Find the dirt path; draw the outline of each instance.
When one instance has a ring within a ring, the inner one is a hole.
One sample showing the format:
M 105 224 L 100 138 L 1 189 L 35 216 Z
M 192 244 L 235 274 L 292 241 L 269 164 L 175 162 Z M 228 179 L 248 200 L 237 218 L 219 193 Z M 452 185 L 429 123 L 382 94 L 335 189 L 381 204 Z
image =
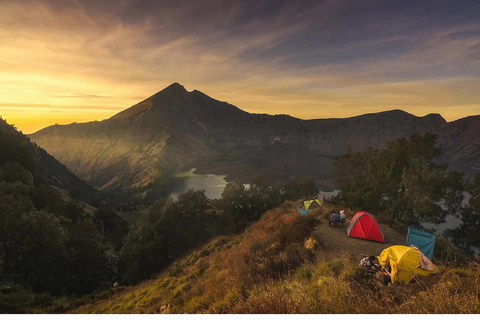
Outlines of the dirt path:
M 351 219 L 347 219 L 344 227 L 330 227 L 326 219 L 321 219 L 321 224 L 316 228 L 315 233 L 325 247 L 324 252 L 330 256 L 340 256 L 351 255 L 360 256 L 362 254 L 379 256 L 378 255 L 386 248 L 393 245 L 405 245 L 407 234 L 401 234 L 384 224 L 379 223 L 379 226 L 384 235 L 385 243 L 381 243 L 372 241 L 348 237 L 346 230 Z

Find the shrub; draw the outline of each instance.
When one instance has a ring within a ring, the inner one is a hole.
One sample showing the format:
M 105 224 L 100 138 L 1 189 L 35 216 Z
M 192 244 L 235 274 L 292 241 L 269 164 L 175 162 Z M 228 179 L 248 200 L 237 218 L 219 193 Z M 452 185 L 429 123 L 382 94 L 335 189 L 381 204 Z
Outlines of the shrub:
M 433 262 L 451 266 L 455 266 L 464 265 L 468 262 L 468 258 L 466 254 L 457 249 L 451 244 L 449 240 L 443 237 L 436 237 L 433 258 Z
M 313 251 L 318 249 L 319 245 L 318 241 L 311 237 L 304 242 L 304 247 L 309 250 L 311 250 Z

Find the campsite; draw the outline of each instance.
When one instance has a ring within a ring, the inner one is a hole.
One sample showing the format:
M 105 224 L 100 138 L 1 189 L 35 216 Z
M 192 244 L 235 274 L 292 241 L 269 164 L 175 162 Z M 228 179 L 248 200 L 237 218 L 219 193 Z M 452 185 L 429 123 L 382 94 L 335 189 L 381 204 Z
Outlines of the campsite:
M 155 278 L 131 287 L 118 287 L 97 297 L 86 297 L 77 301 L 67 301 L 56 306 L 61 310 L 76 313 L 364 313 L 480 313 L 479 295 L 480 291 L 479 280 L 480 263 L 473 261 L 462 267 L 459 263 L 461 256 L 448 260 L 440 258 L 445 254 L 455 254 L 452 247 L 438 246 L 435 258 L 440 264 L 437 272 L 424 276 L 416 275 L 409 283 L 398 282 L 386 284 L 358 265 L 362 255 L 380 255 L 384 249 L 394 246 L 407 244 L 407 232 L 400 232 L 381 222 L 377 223 L 386 238 L 384 243 L 348 237 L 347 233 L 348 223 L 343 227 L 331 227 L 328 223 L 328 218 L 332 211 L 346 210 L 347 222 L 351 220 L 355 212 L 334 204 L 325 204 L 303 216 L 297 210 L 303 201 L 285 203 L 267 212 L 242 234 L 214 238 L 204 246 L 184 256 Z

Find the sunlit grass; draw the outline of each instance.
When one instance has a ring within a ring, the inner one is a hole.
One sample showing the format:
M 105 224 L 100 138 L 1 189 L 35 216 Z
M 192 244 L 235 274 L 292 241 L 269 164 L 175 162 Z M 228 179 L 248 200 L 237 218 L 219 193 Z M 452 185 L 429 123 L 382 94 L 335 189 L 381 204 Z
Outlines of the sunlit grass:
M 476 261 L 465 267 L 440 265 L 439 273 L 414 279 L 408 284 L 383 285 L 380 279 L 371 276 L 362 268 L 358 266 L 358 258 L 343 252 L 335 258 L 327 258 L 309 223 L 327 223 L 322 219 L 323 210 L 317 213 L 318 219 L 309 220 L 288 207 L 270 210 L 243 234 L 217 237 L 173 264 L 155 279 L 144 282 L 134 287 L 122 289 L 96 301 L 86 298 L 79 309 L 70 308 L 76 313 L 340 313 L 344 314 L 395 313 L 480 313 L 480 264 Z

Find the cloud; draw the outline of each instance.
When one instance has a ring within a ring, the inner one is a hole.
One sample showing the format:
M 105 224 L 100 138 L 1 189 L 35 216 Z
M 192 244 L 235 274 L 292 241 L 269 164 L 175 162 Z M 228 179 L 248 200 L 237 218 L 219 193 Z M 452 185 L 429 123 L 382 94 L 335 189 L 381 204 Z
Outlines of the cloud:
M 449 1 L 351 1 L 347 0 L 301 1 L 233 1 L 227 0 L 183 1 L 46 1 L 5 1 L 1 4 L 0 27 L 0 95 L 4 103 L 0 113 L 9 105 L 9 114 L 15 118 L 13 107 L 27 106 L 36 115 L 47 105 L 53 110 L 66 107 L 65 121 L 85 119 L 87 112 L 91 120 L 105 117 L 107 110 L 113 115 L 175 82 L 180 82 L 190 89 L 197 89 L 217 99 L 227 101 L 251 112 L 286 113 L 302 118 L 341 117 L 399 107 L 418 115 L 440 110 L 450 120 L 473 113 L 480 100 L 477 89 L 480 71 L 480 5 L 474 1 L 464 1 L 460 4 Z

